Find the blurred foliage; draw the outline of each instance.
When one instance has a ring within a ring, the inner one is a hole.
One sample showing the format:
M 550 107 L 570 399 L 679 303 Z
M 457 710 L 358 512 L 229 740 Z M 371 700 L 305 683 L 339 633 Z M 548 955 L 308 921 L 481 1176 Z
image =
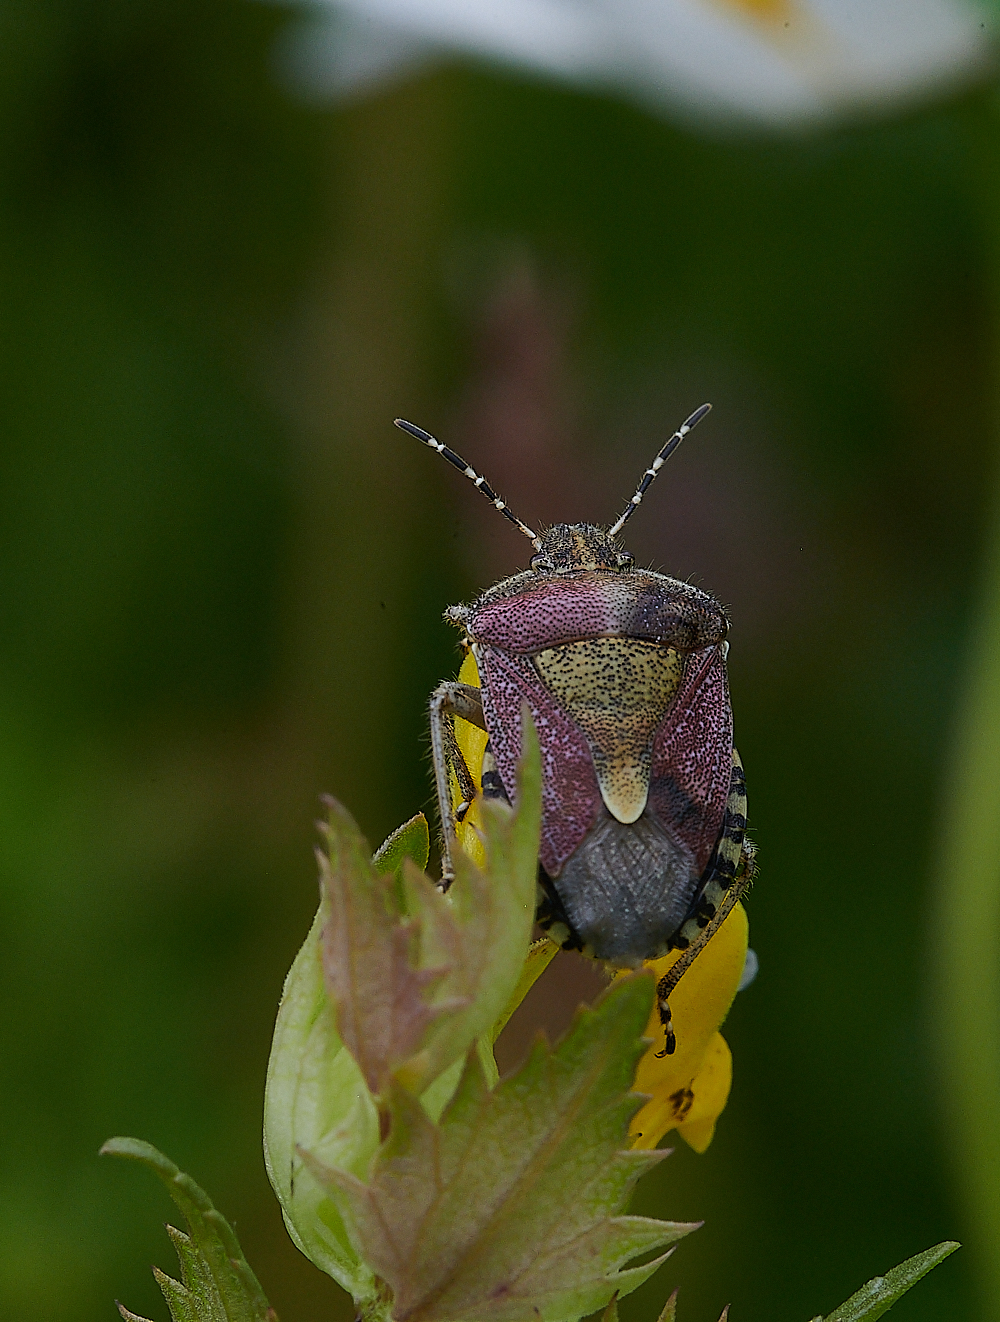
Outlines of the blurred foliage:
M 734 1094 L 706 1157 L 680 1150 L 641 1186 L 636 1212 L 707 1221 L 670 1262 L 687 1317 L 798 1319 L 834 1305 L 856 1281 L 938 1239 L 977 1239 L 951 1192 L 927 1035 L 928 895 L 936 798 L 988 496 L 989 334 L 971 140 L 978 97 L 802 138 L 705 137 L 604 100 L 466 69 L 448 69 L 338 110 L 299 104 L 275 82 L 270 53 L 286 12 L 232 2 L 11 0 L 0 17 L 5 58 L 0 84 L 0 711 L 4 1126 L 0 1312 L 30 1322 L 111 1318 L 116 1295 L 140 1313 L 163 1316 L 144 1264 L 160 1254 L 156 1193 L 94 1155 L 108 1132 L 143 1133 L 195 1171 L 237 1221 L 241 1241 L 279 1315 L 293 1322 L 349 1316 L 349 1304 L 288 1243 L 259 1155 L 263 1074 L 281 982 L 315 908 L 311 816 L 321 789 L 347 800 L 373 839 L 431 801 L 422 703 L 458 658 L 440 610 L 523 562 L 523 546 L 455 476 L 388 425 L 400 413 L 466 447 L 524 519 L 610 518 L 664 433 L 705 397 L 716 409 L 629 530 L 636 555 L 703 582 L 732 606 L 732 693 L 762 871 L 749 908 L 763 972 L 730 1015 Z M 899 1321 L 971 1315 L 970 1254 L 958 1254 L 896 1308 Z M 656 1281 L 622 1305 L 624 1322 L 656 1316 L 665 1287 Z

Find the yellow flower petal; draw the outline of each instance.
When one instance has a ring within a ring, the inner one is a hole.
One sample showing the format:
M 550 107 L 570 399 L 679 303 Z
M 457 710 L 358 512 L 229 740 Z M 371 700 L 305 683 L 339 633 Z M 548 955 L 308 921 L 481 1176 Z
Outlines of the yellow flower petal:
M 480 781 L 483 757 L 488 737 L 486 732 L 460 718 L 455 719 L 456 740 L 478 789 L 482 789 Z M 481 822 L 478 803 L 474 803 L 468 812 L 463 822 L 457 825 L 456 832 L 459 843 L 464 852 L 482 869 L 485 865 L 485 855 L 480 834 Z M 459 673 L 459 680 L 476 688 L 480 687 L 480 679 L 475 659 L 471 651 L 466 655 Z M 461 799 L 457 779 L 453 774 L 451 778 L 452 800 L 456 809 Z
M 693 1101 L 685 1119 L 677 1123 L 678 1134 L 698 1153 L 704 1152 L 713 1138 L 717 1119 L 727 1103 L 732 1077 L 732 1055 L 721 1033 L 716 1033 L 709 1045 L 701 1068 L 692 1085 Z
M 738 904 L 685 974 L 669 1000 L 677 1046 L 673 1055 L 656 1058 L 663 1045 L 663 1031 L 655 1008 L 646 1030 L 652 1044 L 638 1064 L 634 1086 L 636 1092 L 649 1094 L 652 1100 L 636 1114 L 629 1129 L 636 1147 L 651 1148 L 673 1127 L 698 1151 L 703 1151 L 711 1140 L 715 1121 L 727 1102 L 731 1075 L 729 1051 L 718 1031 L 734 999 L 745 962 L 749 928 L 744 908 Z M 646 965 L 659 979 L 677 961 L 681 952 L 676 952 Z
M 697 1153 L 704 1153 L 713 1138 L 717 1119 L 727 1102 L 732 1076 L 732 1059 L 728 1046 L 721 1034 L 716 1033 L 710 1041 L 698 1073 L 686 1087 L 679 1088 L 672 1094 L 658 1094 L 637 1113 L 630 1128 L 634 1147 L 644 1149 L 655 1147 L 661 1137 L 673 1127 Z

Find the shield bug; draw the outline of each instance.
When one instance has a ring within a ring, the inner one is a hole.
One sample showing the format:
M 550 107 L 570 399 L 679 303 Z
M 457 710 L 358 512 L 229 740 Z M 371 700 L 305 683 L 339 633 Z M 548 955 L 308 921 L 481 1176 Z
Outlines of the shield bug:
M 543 814 L 540 844 L 538 922 L 555 942 L 618 968 L 634 968 L 671 950 L 684 951 L 657 987 L 667 1054 L 675 1049 L 667 998 L 685 971 L 737 902 L 753 871 L 753 847 L 745 837 L 746 799 L 742 763 L 734 747 L 726 671 L 728 619 L 719 601 L 692 585 L 637 566 L 618 538 L 666 460 L 711 406 L 696 410 L 660 449 L 619 518 L 607 528 L 584 523 L 556 524 L 538 534 L 516 517 L 481 475 L 431 434 L 399 418 L 395 424 L 438 452 L 464 475 L 533 543 L 530 568 L 492 586 L 471 604 L 449 607 L 444 618 L 462 630 L 478 668 L 480 686 L 445 681 L 430 700 L 432 754 L 442 826 L 442 887 L 450 885 L 457 828 L 482 786 L 483 796 L 509 798 L 519 751 L 522 704 L 527 704 L 539 734 L 543 763 Z M 481 769 L 467 766 L 454 733 L 457 716 L 488 734 Z

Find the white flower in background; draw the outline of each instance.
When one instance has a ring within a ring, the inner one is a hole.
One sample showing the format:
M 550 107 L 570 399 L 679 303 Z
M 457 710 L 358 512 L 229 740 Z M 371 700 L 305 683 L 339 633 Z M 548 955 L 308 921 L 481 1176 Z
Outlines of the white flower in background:
M 986 21 L 970 0 L 311 0 L 312 18 L 297 29 L 287 55 L 295 83 L 321 95 L 344 95 L 449 55 L 461 54 L 512 67 L 546 73 L 578 86 L 622 93 L 654 110 L 749 118 L 776 123 L 822 117 L 852 107 L 870 108 L 947 89 L 988 72 L 992 64 Z

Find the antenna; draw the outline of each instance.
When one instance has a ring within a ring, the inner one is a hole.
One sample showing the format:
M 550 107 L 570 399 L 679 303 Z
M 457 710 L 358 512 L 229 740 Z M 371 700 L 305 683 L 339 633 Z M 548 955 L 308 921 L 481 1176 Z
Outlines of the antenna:
M 641 503 L 645 494 L 663 465 L 684 438 L 711 410 L 711 404 L 705 403 L 692 413 L 676 432 L 670 437 L 655 457 L 650 468 L 646 470 L 635 493 L 619 519 L 608 529 L 608 535 L 612 537 L 616 536 Z
M 395 418 L 394 425 L 407 432 L 439 453 L 453 466 L 471 480 L 474 484 L 508 520 L 514 524 L 532 543 L 536 551 L 541 549 L 542 541 L 538 535 L 512 513 L 505 503 L 481 476 L 454 451 L 421 428 L 401 418 Z

